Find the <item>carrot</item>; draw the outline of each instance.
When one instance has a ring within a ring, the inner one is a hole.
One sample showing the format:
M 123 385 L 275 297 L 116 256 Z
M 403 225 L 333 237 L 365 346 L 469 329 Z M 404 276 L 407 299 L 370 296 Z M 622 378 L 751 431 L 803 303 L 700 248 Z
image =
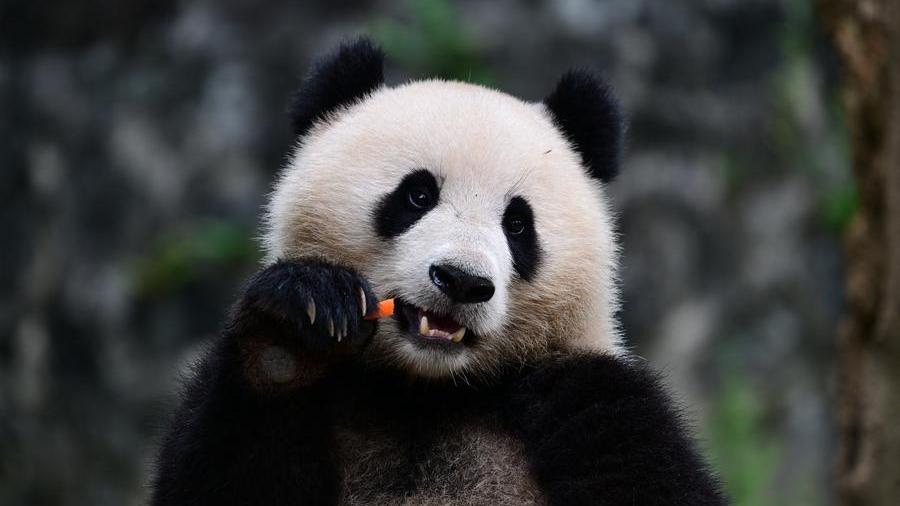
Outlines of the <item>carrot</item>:
M 370 320 L 380 319 L 388 317 L 393 316 L 394 313 L 395 299 L 391 298 L 392 299 L 387 299 L 380 302 L 378 304 L 377 312 L 373 312 L 365 316 L 365 319 Z

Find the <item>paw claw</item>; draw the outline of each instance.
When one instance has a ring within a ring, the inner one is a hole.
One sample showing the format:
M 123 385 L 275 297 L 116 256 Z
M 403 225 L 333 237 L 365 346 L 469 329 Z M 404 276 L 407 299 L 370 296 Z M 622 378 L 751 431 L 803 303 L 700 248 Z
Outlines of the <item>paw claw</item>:
M 249 283 L 237 318 L 244 318 L 247 312 L 261 311 L 261 317 L 272 318 L 279 327 L 278 332 L 298 337 L 301 345 L 311 350 L 326 349 L 335 342 L 346 341 L 361 345 L 369 338 L 374 327 L 365 324 L 361 329 L 359 323 L 374 306 L 369 299 L 370 293 L 364 279 L 354 272 L 330 265 L 283 261 L 275 263 L 256 274 Z M 363 331 L 365 335 L 361 334 L 357 340 L 357 331 Z M 254 320 L 247 324 L 256 325 Z
M 314 299 L 310 298 L 306 311 L 310 321 L 310 325 L 314 324 L 316 315 L 316 307 Z

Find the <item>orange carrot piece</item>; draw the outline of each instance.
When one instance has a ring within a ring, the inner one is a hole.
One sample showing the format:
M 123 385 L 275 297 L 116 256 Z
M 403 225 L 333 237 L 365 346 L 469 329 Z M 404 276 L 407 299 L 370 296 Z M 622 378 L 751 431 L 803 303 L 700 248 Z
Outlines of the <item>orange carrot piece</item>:
M 373 312 L 366 316 L 365 319 L 372 320 L 376 319 L 380 319 L 388 317 L 393 316 L 394 312 L 395 300 L 393 298 L 382 301 L 378 303 L 378 307 L 377 312 Z

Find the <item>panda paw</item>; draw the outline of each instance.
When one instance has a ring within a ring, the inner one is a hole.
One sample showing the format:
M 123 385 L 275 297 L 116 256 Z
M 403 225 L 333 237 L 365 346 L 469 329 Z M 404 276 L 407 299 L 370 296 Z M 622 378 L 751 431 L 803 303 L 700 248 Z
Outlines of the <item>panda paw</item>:
M 279 261 L 254 275 L 249 282 L 234 322 L 240 333 L 253 333 L 253 324 L 275 325 L 291 347 L 298 347 L 303 351 L 322 353 L 357 350 L 367 343 L 375 329 L 375 322 L 362 318 L 377 306 L 377 301 L 367 281 L 357 273 L 349 269 L 320 262 L 303 262 Z

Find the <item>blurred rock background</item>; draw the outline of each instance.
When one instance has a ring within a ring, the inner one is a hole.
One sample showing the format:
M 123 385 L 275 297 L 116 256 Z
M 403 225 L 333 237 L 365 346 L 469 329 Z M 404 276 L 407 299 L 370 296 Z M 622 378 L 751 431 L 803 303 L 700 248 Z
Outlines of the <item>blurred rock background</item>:
M 286 99 L 312 57 L 354 34 L 369 33 L 382 42 L 389 54 L 388 82 L 433 74 L 484 83 L 538 101 L 568 66 L 585 63 L 602 69 L 618 91 L 630 116 L 630 141 L 623 175 L 612 186 L 624 250 L 622 321 L 634 350 L 668 372 L 737 506 L 832 504 L 834 355 L 836 327 L 842 308 L 840 235 L 855 206 L 837 97 L 835 64 L 808 3 L 802 0 L 669 0 L 445 1 L 252 2 L 241 0 L 180 2 L 91 0 L 83 2 L 4 0 L 0 5 L 0 224 L 0 505 L 142 505 L 157 432 L 174 399 L 177 376 L 202 343 L 214 335 L 242 280 L 258 266 L 256 231 L 264 198 L 292 140 L 283 112 Z

